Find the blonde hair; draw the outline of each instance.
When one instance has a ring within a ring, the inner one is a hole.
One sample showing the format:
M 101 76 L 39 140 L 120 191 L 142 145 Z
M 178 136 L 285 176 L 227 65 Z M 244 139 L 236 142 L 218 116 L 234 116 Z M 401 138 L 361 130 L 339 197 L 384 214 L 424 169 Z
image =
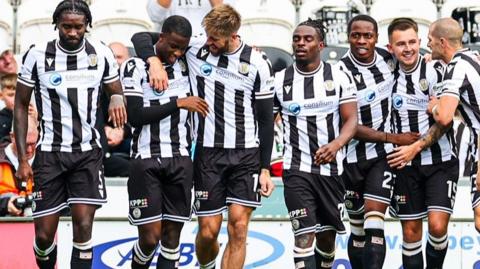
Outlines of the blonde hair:
M 217 34 L 223 37 L 227 37 L 238 31 L 241 25 L 241 17 L 239 13 L 231 6 L 226 4 L 222 4 L 213 8 L 202 20 L 202 25 L 205 29 L 206 33 L 212 34 Z
M 6 87 L 10 87 L 14 89 L 15 91 L 17 79 L 17 74 L 6 74 L 0 77 L 0 90 L 2 90 Z

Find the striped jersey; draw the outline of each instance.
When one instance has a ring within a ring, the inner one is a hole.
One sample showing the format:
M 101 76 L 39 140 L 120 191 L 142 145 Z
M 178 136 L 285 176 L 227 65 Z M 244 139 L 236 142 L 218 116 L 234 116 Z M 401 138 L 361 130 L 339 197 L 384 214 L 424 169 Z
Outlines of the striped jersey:
M 352 80 L 346 73 L 327 63 L 322 63 L 315 71 L 308 73 L 298 70 L 294 64 L 275 74 L 275 112 L 281 112 L 284 128 L 284 169 L 289 169 L 328 176 L 342 175 L 343 169 L 343 162 L 344 154 L 342 149 L 337 152 L 336 161 L 331 163 L 318 166 L 314 164 L 314 156 L 319 147 L 332 141 L 339 135 L 341 122 L 339 107 L 342 103 L 356 102 L 356 90 Z
M 40 121 L 41 135 L 38 144 L 39 150 L 54 152 L 81 152 L 101 147 L 99 140 L 100 136 L 97 127 L 97 110 L 99 106 L 101 83 L 107 84 L 118 80 L 118 66 L 110 49 L 102 43 L 84 39 L 80 48 L 75 51 L 69 51 L 61 47 L 57 39 L 49 42 L 31 47 L 23 56 L 21 70 L 17 81 L 29 87 L 34 87 L 35 98 Z
M 191 130 L 190 113 L 184 109 L 178 109 L 172 114 L 155 123 L 143 125 L 141 128 L 134 128 L 131 150 L 131 157 L 135 159 L 139 157 L 143 159 L 147 158 L 158 157 L 164 158 L 168 157 L 189 156 L 189 150 L 191 143 Z M 148 107 L 159 106 L 171 102 L 176 102 L 176 99 L 186 97 L 191 94 L 187 68 L 185 60 L 181 58 L 172 65 L 164 65 L 166 71 L 169 79 L 169 87 L 164 91 L 158 92 L 151 87 L 149 83 L 148 70 L 148 65 L 142 60 L 138 58 L 131 58 L 122 64 L 120 75 L 125 96 L 132 96 L 143 98 L 143 106 Z
M 456 52 L 450 62 L 445 69 L 443 82 L 441 86 L 441 91 L 440 96 L 446 95 L 455 97 L 459 99 L 459 104 L 458 109 L 466 125 L 471 128 L 471 141 L 472 147 L 471 154 L 475 161 L 478 161 L 478 141 L 480 130 L 480 94 L 477 89 L 480 89 L 480 64 L 478 60 L 478 53 L 471 51 L 468 49 L 463 49 Z
M 258 147 L 258 128 L 254 108 L 255 100 L 264 99 L 273 99 L 273 87 L 274 80 L 271 66 L 266 56 L 242 42 L 239 48 L 231 53 L 225 53 L 215 57 L 209 52 L 208 46 L 204 46 L 206 39 L 201 35 L 196 37 L 192 37 L 186 55 L 193 92 L 200 97 L 205 99 L 209 107 L 209 114 L 204 118 L 200 116 L 196 142 L 204 147 L 214 148 L 253 148 Z
M 443 75 L 443 66 L 440 61 L 435 61 L 427 63 L 423 57 L 419 55 L 419 59 L 416 65 L 412 70 L 404 71 L 397 65 L 395 76 L 396 79 L 393 87 L 392 102 L 392 114 L 395 133 L 417 132 L 423 135 L 427 133 L 429 128 L 436 123 L 432 115 L 427 114 L 427 110 L 430 96 L 435 96 L 441 84 Z M 412 160 L 412 165 L 427 165 L 436 164 L 450 160 L 455 155 L 454 144 L 453 129 L 451 129 L 429 148 L 425 149 Z
M 341 70 L 348 70 L 353 77 L 357 90 L 358 124 L 380 131 L 389 133 L 391 129 L 390 114 L 392 88 L 394 80 L 393 72 L 395 67 L 395 63 L 393 58 L 389 52 L 380 48 L 376 48 L 374 59 L 371 63 L 367 64 L 362 63 L 357 60 L 350 51 L 337 63 Z M 393 146 L 389 143 L 373 143 L 360 141 L 356 139 L 352 139 L 347 145 L 347 163 L 354 163 L 384 156 L 392 150 Z

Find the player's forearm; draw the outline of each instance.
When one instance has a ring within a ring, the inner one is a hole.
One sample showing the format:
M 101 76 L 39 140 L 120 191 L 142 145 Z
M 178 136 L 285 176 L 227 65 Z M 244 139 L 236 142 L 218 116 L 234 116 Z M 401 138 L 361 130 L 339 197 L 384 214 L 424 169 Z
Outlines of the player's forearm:
M 362 125 L 358 125 L 356 129 L 356 132 L 354 136 L 357 139 L 366 142 L 378 143 L 379 142 L 386 142 L 387 138 L 386 137 L 386 133 L 384 132 L 375 130 L 369 127 L 364 126 Z
M 131 40 L 134 46 L 135 51 L 138 57 L 139 57 L 145 61 L 149 58 L 155 56 L 155 51 L 154 53 L 153 45 L 157 42 L 159 38 L 159 34 L 158 33 L 150 32 L 138 32 L 140 33 L 136 33 L 132 36 Z
M 130 124 L 135 128 L 139 128 L 144 125 L 156 123 L 167 117 L 173 113 L 178 110 L 177 101 L 172 101 L 163 105 L 148 107 L 143 107 L 143 99 L 139 97 L 128 96 L 127 99 L 129 105 L 127 108 L 127 113 Z
M 436 142 L 437 142 L 440 137 L 444 134 L 452 127 L 453 123 L 452 121 L 447 127 L 445 127 L 437 123 L 436 123 L 430 127 L 426 134 L 422 136 L 422 138 L 418 141 L 420 146 L 422 150 L 426 149 L 430 147 Z
M 273 124 L 273 116 L 272 112 L 273 108 L 273 104 L 272 99 L 261 99 L 255 101 L 255 109 L 256 117 L 258 121 L 259 130 L 260 150 L 260 162 L 261 168 L 269 169 L 270 165 L 271 155 L 273 144 L 274 131 Z
M 357 116 L 355 115 L 350 117 L 348 117 L 350 118 L 343 122 L 341 130 L 339 135 L 336 139 L 340 146 L 340 148 L 346 145 L 355 135 L 356 134 L 358 125 L 357 120 Z
M 14 107 L 14 117 L 13 117 L 15 141 L 16 143 L 18 159 L 20 161 L 27 161 L 26 152 L 26 139 L 28 127 L 28 109 L 30 96 L 24 91 L 25 86 L 17 84 L 17 90 Z

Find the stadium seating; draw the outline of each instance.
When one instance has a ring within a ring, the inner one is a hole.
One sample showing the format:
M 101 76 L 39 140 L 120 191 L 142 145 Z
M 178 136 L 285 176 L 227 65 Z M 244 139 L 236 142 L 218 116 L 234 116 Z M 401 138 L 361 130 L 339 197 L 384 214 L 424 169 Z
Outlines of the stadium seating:
M 388 42 L 387 28 L 389 24 L 394 18 L 401 17 L 409 17 L 415 20 L 418 24 L 419 32 L 419 36 L 422 40 L 421 45 L 422 48 L 427 48 L 428 34 L 429 25 L 437 19 L 437 10 L 435 4 L 430 0 L 404 0 L 400 1 L 382 0 L 378 0 L 371 6 L 370 15 L 377 20 L 379 29 L 379 35 L 378 46 L 385 46 Z
M 13 29 L 12 25 L 13 21 L 13 10 L 11 6 L 9 4 L 7 0 L 0 0 L 0 48 L 11 47 L 13 42 L 12 33 L 13 35 Z
M 152 30 L 153 25 L 148 16 L 146 9 L 146 0 L 138 0 L 134 1 L 130 0 L 95 0 L 90 7 L 91 9 L 93 20 L 93 28 L 91 32 L 91 39 L 100 40 L 107 44 L 114 41 L 122 42 L 124 44 L 128 46 L 132 46 L 130 39 L 133 34 L 140 31 L 148 31 Z

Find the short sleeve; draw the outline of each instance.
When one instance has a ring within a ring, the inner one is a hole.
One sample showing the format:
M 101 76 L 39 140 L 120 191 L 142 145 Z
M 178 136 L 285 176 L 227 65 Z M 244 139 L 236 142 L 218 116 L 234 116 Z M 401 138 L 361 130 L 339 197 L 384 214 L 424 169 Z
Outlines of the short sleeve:
M 36 51 L 34 46 L 32 46 L 24 55 L 22 59 L 22 65 L 20 71 L 18 75 L 18 82 L 28 87 L 34 87 L 36 78 L 34 69 L 36 69 L 37 61 L 35 57 L 35 51 Z
M 168 9 L 161 6 L 161 4 L 160 6 L 156 0 L 148 0 L 147 5 L 147 12 L 152 22 L 158 23 L 162 23 L 166 18 L 167 17 Z
M 103 75 L 103 83 L 108 84 L 113 82 L 118 79 L 118 65 L 112 51 L 107 47 L 105 46 L 104 50 L 105 66 L 104 72 Z
M 143 90 L 141 86 L 142 77 L 139 70 L 137 66 L 137 61 L 132 58 L 123 63 L 120 69 L 121 70 L 120 75 L 123 92 L 125 96 L 134 96 L 143 98 Z
M 465 72 L 466 68 L 462 68 L 461 62 L 455 62 L 449 64 L 446 66 L 445 75 L 440 94 L 440 96 L 448 95 L 460 99 L 460 87 L 461 89 L 466 75 Z
M 340 90 L 339 103 L 341 104 L 351 102 L 356 102 L 357 100 L 356 93 L 357 95 L 356 87 L 353 81 L 353 79 L 349 73 L 341 70 L 338 70 L 339 76 L 339 84 Z
M 257 72 L 254 84 L 255 99 L 266 99 L 273 98 L 274 92 L 274 74 L 270 62 L 266 56 L 267 55 L 261 55 L 261 60 L 259 60 L 257 67 Z

